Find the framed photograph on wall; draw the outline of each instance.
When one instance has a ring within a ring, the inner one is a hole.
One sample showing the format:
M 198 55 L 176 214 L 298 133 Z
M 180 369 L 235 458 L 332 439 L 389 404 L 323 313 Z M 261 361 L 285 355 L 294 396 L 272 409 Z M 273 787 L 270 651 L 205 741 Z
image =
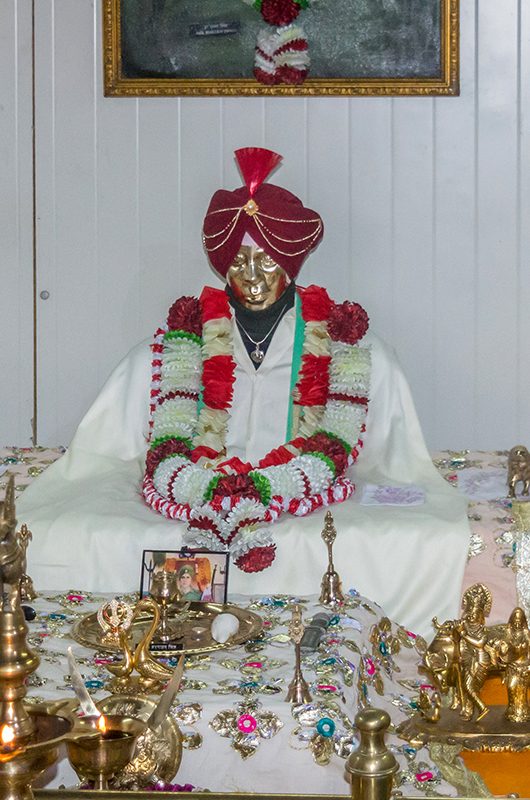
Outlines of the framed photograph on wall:
M 177 551 L 143 550 L 140 595 L 144 597 L 150 593 L 150 587 L 154 576 L 161 571 L 176 573 L 180 600 L 196 602 L 212 602 L 222 604 L 226 603 L 228 582 L 229 554 L 224 551 L 192 550 L 184 549 Z
M 106 96 L 251 95 L 457 95 L 459 91 L 459 0 L 274 0 L 108 0 L 103 0 L 104 86 Z

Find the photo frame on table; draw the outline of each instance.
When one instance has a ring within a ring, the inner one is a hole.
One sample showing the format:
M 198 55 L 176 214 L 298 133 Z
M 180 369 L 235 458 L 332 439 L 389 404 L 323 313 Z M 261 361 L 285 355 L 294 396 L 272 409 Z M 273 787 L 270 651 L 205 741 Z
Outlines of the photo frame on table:
M 221 604 L 226 603 L 228 586 L 229 553 L 225 551 L 197 550 L 191 550 L 184 548 L 179 551 L 144 550 L 142 557 L 140 596 L 142 598 L 150 593 L 150 587 L 153 576 L 159 571 L 176 572 L 181 601 L 210 602 Z
M 103 0 L 104 90 L 106 96 L 339 95 L 399 96 L 404 95 L 459 95 L 459 0 L 295 0 L 300 10 L 293 24 L 302 28 L 303 37 L 276 45 L 270 37 L 277 28 L 265 21 L 259 9 L 261 0 L 166 0 Z M 267 83 L 254 77 L 256 45 L 261 30 L 267 34 Z M 287 83 L 286 80 L 300 80 L 302 73 L 288 64 L 297 63 L 295 42 L 307 42 L 308 74 L 300 83 Z M 285 56 L 286 46 L 294 54 L 292 63 Z

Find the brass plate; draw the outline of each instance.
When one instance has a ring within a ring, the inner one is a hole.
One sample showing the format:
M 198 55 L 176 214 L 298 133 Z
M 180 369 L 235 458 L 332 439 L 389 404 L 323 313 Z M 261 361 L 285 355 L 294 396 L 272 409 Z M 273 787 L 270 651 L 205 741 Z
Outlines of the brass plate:
M 441 719 L 435 723 L 430 722 L 418 714 L 400 724 L 396 731 L 397 735 L 418 746 L 422 746 L 430 742 L 437 742 L 454 745 L 458 744 L 463 750 L 500 752 L 504 750 L 515 752 L 530 748 L 530 723 L 516 723 L 505 720 L 506 706 L 489 706 L 489 712 L 480 722 L 463 720 L 458 712 L 445 708 L 441 712 Z
M 126 768 L 126 774 L 122 774 L 117 781 L 118 786 L 130 786 L 137 775 L 136 788 L 142 785 L 142 777 L 146 778 L 145 772 L 153 769 L 157 776 L 167 782 L 171 782 L 178 771 L 182 756 L 182 735 L 176 720 L 169 714 L 155 732 L 148 730 L 139 738 L 136 753 L 138 753 Z M 112 695 L 98 702 L 98 709 L 104 714 L 119 714 L 146 722 L 158 703 L 147 698 L 130 695 Z M 155 768 L 152 763 L 157 763 Z
M 241 644 L 260 635 L 264 624 L 258 614 L 242 609 L 235 605 L 204 602 L 190 602 L 189 619 L 179 624 L 184 638 L 178 640 L 183 648 L 150 652 L 155 657 L 164 657 L 174 655 L 189 655 L 206 653 Z M 120 651 L 119 647 L 101 644 L 102 630 L 97 620 L 97 613 L 95 612 L 83 617 L 72 626 L 71 635 L 78 643 L 89 648 L 116 653 Z M 228 612 L 239 618 L 240 627 L 236 635 L 231 636 L 225 644 L 216 643 L 210 636 L 211 623 L 218 614 Z M 131 644 L 133 649 L 141 640 L 151 623 L 153 617 L 145 615 L 138 618 L 131 627 Z M 205 627 L 207 631 L 198 638 L 193 636 L 192 628 L 197 626 Z M 179 609 L 175 608 L 175 614 Z

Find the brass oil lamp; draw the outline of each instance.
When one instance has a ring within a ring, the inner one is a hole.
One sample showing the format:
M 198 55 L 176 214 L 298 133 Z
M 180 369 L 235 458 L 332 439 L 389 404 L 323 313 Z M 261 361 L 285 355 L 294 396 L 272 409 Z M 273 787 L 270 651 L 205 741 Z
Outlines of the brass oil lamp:
M 14 476 L 10 477 L 0 514 L 0 800 L 29 800 L 33 797 L 31 785 L 36 776 L 57 761 L 59 744 L 67 737 L 72 735 L 73 722 L 53 712 L 53 706 L 35 706 L 28 710 L 23 703 L 26 693 L 26 680 L 39 666 L 39 658 L 27 645 L 27 628 L 20 602 L 20 584 L 25 571 L 26 543 L 22 534 L 15 532 L 16 526 L 14 495 Z
M 138 736 L 145 731 L 146 725 L 139 720 L 120 715 L 102 715 L 98 719 L 90 718 L 80 720 L 78 727 L 79 735 L 76 739 L 67 741 L 67 751 L 69 760 L 80 779 L 93 782 L 95 790 L 107 790 L 110 779 L 121 772 L 132 758 Z

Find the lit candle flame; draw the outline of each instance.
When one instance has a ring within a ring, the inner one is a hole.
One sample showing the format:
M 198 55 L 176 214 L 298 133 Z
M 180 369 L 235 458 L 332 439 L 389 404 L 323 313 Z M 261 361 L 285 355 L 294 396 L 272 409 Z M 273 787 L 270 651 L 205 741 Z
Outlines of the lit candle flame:
M 101 733 L 104 734 L 107 732 L 107 728 L 106 721 L 104 715 L 101 715 L 98 720 L 97 722 L 97 726 Z
M 14 728 L 7 724 L 4 724 L 0 730 L 0 738 L 2 745 L 9 745 L 14 741 L 15 737 L 15 733 Z

